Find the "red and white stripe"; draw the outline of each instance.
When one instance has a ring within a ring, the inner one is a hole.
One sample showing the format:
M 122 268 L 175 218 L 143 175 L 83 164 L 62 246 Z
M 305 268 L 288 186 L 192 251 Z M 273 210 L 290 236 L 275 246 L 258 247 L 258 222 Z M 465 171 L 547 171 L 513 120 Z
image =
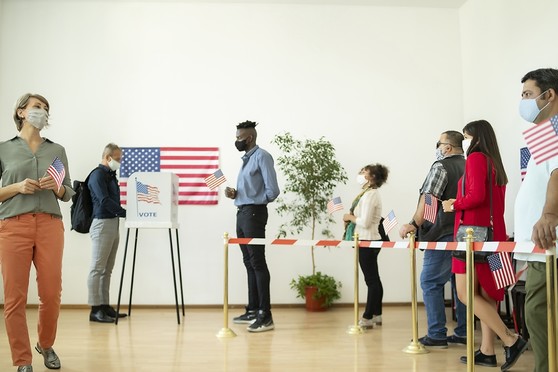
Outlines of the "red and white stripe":
M 332 240 L 310 240 L 288 239 L 245 238 L 228 238 L 228 244 L 274 245 L 304 246 L 351 247 L 354 245 L 354 241 Z M 473 251 L 496 252 L 534 253 L 545 254 L 554 254 L 551 252 L 540 248 L 529 242 L 473 242 Z M 416 248 L 420 249 L 460 251 L 466 251 L 466 242 L 417 242 Z M 359 241 L 359 248 L 382 248 L 405 249 L 409 249 L 409 242 L 405 241 L 396 242 L 376 241 Z

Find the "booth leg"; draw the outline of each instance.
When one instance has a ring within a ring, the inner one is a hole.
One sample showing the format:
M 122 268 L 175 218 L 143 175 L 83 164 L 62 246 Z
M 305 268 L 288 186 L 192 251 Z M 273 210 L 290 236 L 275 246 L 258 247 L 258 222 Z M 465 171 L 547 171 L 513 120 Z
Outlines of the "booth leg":
M 120 283 L 118 294 L 117 308 L 116 313 L 118 314 L 120 311 L 121 296 L 122 292 L 124 274 L 125 270 L 125 266 L 127 254 L 127 250 L 129 238 L 130 229 L 128 227 L 126 235 L 125 248 L 123 257 L 122 270 L 121 274 Z M 115 325 L 118 324 L 118 317 L 116 317 L 115 321 Z
M 171 229 L 169 229 L 169 233 L 170 253 L 172 270 L 173 278 L 174 289 L 175 301 L 177 317 L 177 323 L 180 324 L 180 315 L 178 301 L 177 286 L 176 277 L 176 273 L 174 259 L 173 247 L 172 238 L 172 233 Z

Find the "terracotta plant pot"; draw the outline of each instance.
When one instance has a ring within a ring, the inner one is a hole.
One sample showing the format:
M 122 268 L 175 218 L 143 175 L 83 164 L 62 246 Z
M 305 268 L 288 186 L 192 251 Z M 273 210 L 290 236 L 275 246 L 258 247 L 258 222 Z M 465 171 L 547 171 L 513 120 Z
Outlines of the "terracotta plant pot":
M 324 302 L 323 298 L 314 299 L 314 295 L 317 291 L 317 287 L 311 286 L 305 288 L 305 290 L 306 310 L 309 311 L 314 312 L 325 311 L 329 308 L 323 306 Z

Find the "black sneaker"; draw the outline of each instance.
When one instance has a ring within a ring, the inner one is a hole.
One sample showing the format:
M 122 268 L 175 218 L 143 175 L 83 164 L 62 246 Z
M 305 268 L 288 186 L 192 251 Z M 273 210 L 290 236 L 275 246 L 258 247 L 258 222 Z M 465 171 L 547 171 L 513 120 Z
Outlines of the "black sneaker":
M 447 343 L 450 344 L 459 344 L 466 345 L 467 343 L 467 337 L 464 337 L 458 336 L 454 334 L 455 335 L 448 336 L 447 339 Z
M 237 317 L 233 318 L 233 323 L 238 324 L 251 324 L 256 321 L 256 310 L 247 310 L 245 313 Z
M 508 347 L 504 347 L 505 363 L 501 367 L 501 371 L 506 371 L 512 367 L 516 362 L 523 352 L 527 349 L 528 343 L 520 335 L 516 342 L 512 346 Z
M 251 324 L 247 329 L 250 332 L 262 332 L 269 331 L 274 329 L 274 325 L 271 313 L 260 310 L 258 312 L 256 321 Z
M 482 353 L 480 349 L 475 352 L 474 357 L 474 364 L 477 365 L 491 367 L 496 367 L 497 365 L 496 355 L 486 355 Z M 467 364 L 467 356 L 461 356 L 460 359 L 461 363 Z
M 427 336 L 418 339 L 418 342 L 427 347 L 444 349 L 448 348 L 448 343 L 446 339 L 442 340 L 433 339 Z

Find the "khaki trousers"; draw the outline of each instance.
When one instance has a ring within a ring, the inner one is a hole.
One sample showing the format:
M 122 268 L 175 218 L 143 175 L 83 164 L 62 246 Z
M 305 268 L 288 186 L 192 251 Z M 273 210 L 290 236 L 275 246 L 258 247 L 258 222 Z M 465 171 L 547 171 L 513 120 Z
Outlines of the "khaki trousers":
M 32 364 L 32 356 L 26 316 L 26 309 L 31 263 L 35 266 L 39 299 L 38 320 L 38 343 L 43 348 L 49 348 L 53 346 L 56 336 L 61 297 L 62 263 L 64 240 L 64 227 L 61 219 L 49 214 L 39 213 L 28 213 L 0 221 L 0 267 L 2 272 L 5 298 L 4 312 L 5 324 L 11 350 L 13 365 L 18 366 Z

